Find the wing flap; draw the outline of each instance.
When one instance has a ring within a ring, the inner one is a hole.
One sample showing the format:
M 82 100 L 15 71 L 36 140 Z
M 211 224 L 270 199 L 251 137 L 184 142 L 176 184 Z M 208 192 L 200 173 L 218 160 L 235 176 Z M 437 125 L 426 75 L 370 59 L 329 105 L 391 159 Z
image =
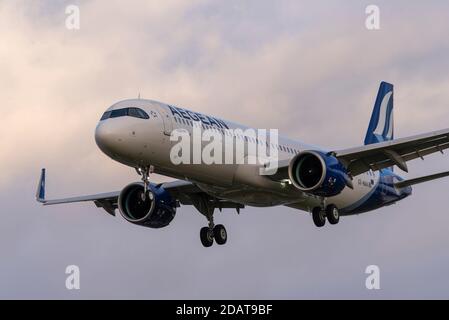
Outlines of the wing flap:
M 346 166 L 353 176 L 372 170 L 380 170 L 397 164 L 402 170 L 407 169 L 406 162 L 419 158 L 423 159 L 425 156 L 439 152 L 443 153 L 444 150 L 449 149 L 449 129 L 437 131 L 425 134 L 378 143 L 344 150 L 337 151 L 333 152 L 338 159 Z

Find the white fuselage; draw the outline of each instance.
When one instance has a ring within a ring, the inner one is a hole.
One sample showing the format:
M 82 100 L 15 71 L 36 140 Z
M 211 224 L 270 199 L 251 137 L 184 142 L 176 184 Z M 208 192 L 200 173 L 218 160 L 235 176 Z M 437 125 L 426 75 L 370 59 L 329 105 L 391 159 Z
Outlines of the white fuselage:
M 137 99 L 121 101 L 115 104 L 107 110 L 111 111 L 126 108 L 138 108 L 144 110 L 148 115 L 150 119 L 143 119 L 131 117 L 122 117 L 110 118 L 99 123 L 96 130 L 96 141 L 101 150 L 111 158 L 130 167 L 136 168 L 150 165 L 154 166 L 156 173 L 179 179 L 195 182 L 203 191 L 218 198 L 230 200 L 242 204 L 261 207 L 283 205 L 307 211 L 321 204 L 322 199 L 302 192 L 289 183 L 273 181 L 265 176 L 259 174 L 260 165 L 248 164 L 174 164 L 170 157 L 171 149 L 176 142 L 170 140 L 171 133 L 176 129 L 185 129 L 192 135 L 194 124 L 199 122 L 204 129 L 214 129 L 219 133 L 224 135 L 224 128 L 245 130 L 249 127 L 150 100 Z M 374 191 L 378 184 L 380 177 L 379 173 L 368 172 L 354 178 L 354 189 L 346 187 L 340 194 L 324 201 L 334 204 L 339 208 L 348 208 L 365 198 Z M 322 149 L 280 136 L 276 147 L 280 161 L 292 159 L 297 153 L 307 150 L 322 150 Z M 245 148 L 244 158 L 256 157 L 252 152 L 253 148 Z M 258 143 L 247 140 L 246 143 Z M 241 137 L 233 137 L 237 139 L 245 139 Z

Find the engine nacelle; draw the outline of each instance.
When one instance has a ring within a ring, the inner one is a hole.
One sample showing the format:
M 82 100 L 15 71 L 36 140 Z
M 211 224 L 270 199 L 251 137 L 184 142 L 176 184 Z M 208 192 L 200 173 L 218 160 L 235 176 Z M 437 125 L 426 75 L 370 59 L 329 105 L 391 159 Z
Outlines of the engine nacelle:
M 342 192 L 345 186 L 352 186 L 351 180 L 347 173 L 346 169 L 339 161 L 336 157 L 319 151 L 304 151 L 291 160 L 289 167 L 289 178 L 295 187 L 304 192 L 310 193 L 318 196 L 329 197 L 337 195 Z
M 158 186 L 151 184 L 149 187 L 148 195 L 143 198 L 144 190 L 144 183 L 132 183 L 124 188 L 121 192 L 118 199 L 118 204 L 119 210 L 124 219 L 131 223 L 151 228 L 161 228 L 167 226 L 174 219 L 176 212 L 176 202 L 167 191 L 160 186 Z

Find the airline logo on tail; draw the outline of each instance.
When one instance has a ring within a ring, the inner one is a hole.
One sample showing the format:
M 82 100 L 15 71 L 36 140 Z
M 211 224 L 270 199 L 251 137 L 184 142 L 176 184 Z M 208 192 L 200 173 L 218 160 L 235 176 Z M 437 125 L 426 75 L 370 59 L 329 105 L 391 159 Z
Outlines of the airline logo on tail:
M 377 143 L 394 139 L 394 133 L 393 98 L 394 94 L 393 85 L 385 82 L 382 82 L 380 86 L 378 94 L 365 140 L 365 145 Z

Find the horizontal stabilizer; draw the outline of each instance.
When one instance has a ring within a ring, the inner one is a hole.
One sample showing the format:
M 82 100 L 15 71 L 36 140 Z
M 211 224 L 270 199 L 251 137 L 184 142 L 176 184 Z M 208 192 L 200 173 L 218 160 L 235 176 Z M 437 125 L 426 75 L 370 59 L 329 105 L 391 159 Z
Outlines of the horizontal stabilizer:
M 396 183 L 395 182 L 395 187 L 399 188 L 403 188 L 414 185 L 434 180 L 442 178 L 449 176 L 449 171 L 445 172 L 444 172 L 432 175 L 417 178 L 403 181 Z

